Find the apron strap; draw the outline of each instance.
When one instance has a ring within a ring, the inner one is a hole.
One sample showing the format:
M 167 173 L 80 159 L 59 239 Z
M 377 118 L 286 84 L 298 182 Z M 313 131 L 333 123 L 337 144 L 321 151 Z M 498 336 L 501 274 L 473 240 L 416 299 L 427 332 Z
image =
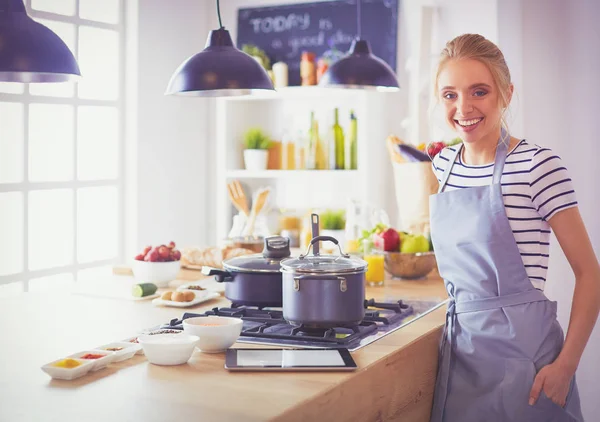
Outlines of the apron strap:
M 451 148 L 451 153 L 449 157 L 449 163 L 444 172 L 440 181 L 439 185 L 438 194 L 442 192 L 450 175 L 452 167 L 455 164 L 456 158 L 460 152 L 463 145 L 463 143 L 461 143 L 456 146 L 453 152 Z
M 492 184 L 499 184 L 500 182 L 506 157 L 507 156 L 508 146 L 510 142 L 510 137 L 504 128 L 501 129 L 501 135 L 497 147 L 495 156 L 494 169 L 493 175 Z

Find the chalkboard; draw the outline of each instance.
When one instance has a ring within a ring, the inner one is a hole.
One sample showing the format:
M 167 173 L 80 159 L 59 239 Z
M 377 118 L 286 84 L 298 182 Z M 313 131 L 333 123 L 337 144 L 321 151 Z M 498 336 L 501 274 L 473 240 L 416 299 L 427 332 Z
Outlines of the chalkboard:
M 266 7 L 242 8 L 238 9 L 237 47 L 241 49 L 244 44 L 253 44 L 265 51 L 272 63 L 282 61 L 288 64 L 289 73 L 288 80 L 290 85 L 300 85 L 300 75 L 299 68 L 302 51 L 313 51 L 319 59 L 323 54 L 338 58 L 347 52 L 353 39 L 358 35 L 357 10 L 356 0 L 338 0 Z M 369 41 L 373 54 L 384 60 L 392 69 L 396 69 L 397 34 L 398 26 L 398 0 L 361 0 L 361 38 Z

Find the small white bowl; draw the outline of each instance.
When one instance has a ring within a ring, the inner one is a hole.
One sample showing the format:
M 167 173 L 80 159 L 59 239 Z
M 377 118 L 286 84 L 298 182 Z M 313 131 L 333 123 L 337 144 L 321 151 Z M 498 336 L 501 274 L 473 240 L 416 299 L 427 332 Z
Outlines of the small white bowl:
M 213 316 L 207 316 L 205 317 L 194 317 L 183 320 L 183 327 L 185 333 L 198 336 L 199 340 L 197 346 L 200 351 L 207 353 L 216 353 L 223 352 L 235 343 L 240 335 L 242 329 L 243 323 L 242 319 L 238 318 Z
M 94 362 L 89 360 L 73 359 L 81 363 L 80 365 L 74 368 L 64 368 L 53 366 L 57 363 L 65 359 L 59 359 L 41 367 L 41 369 L 55 379 L 72 380 L 80 377 L 88 373 L 94 366 Z
M 133 357 L 141 348 L 140 344 L 124 342 L 116 342 L 108 344 L 95 348 L 94 350 L 114 352 L 112 362 L 114 363 L 122 361 Z M 120 350 L 109 350 L 109 349 L 120 348 Z
M 175 280 L 180 270 L 180 261 L 158 262 L 151 262 L 134 260 L 132 264 L 132 270 L 135 278 L 138 283 L 153 283 L 157 285 L 157 287 L 166 287 L 170 281 Z
M 139 344 L 141 345 L 149 362 L 158 365 L 178 365 L 186 363 L 190 358 L 199 339 L 197 336 L 185 334 L 170 334 L 152 335 L 146 334 L 138 337 Z
M 93 362 L 93 366 L 90 371 L 96 371 L 104 368 L 114 360 L 115 353 L 110 351 L 104 350 L 87 350 L 68 356 L 71 358 L 78 360 L 90 361 Z M 87 354 L 103 355 L 103 357 L 95 359 L 89 359 L 83 358 Z

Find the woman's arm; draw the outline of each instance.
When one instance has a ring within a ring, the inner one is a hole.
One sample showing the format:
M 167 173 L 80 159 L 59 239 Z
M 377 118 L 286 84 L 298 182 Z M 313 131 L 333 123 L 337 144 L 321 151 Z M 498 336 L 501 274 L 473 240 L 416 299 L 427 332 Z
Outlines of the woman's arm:
M 575 287 L 569 325 L 564 346 L 557 359 L 561 364 L 575 372 L 581 358 L 583 351 L 597 320 L 600 308 L 600 266 L 593 250 L 592 245 L 577 206 L 558 213 L 550 219 L 549 223 L 575 275 Z
M 579 211 L 576 206 L 556 213 L 549 221 L 558 241 L 570 264 L 575 276 L 575 287 L 569 325 L 564 345 L 557 359 L 550 365 L 540 370 L 532 388 L 530 403 L 535 402 L 542 390 L 554 401 L 563 406 L 568 390 L 568 385 L 577 368 L 584 350 L 598 317 L 600 306 L 600 266 L 596 257 Z

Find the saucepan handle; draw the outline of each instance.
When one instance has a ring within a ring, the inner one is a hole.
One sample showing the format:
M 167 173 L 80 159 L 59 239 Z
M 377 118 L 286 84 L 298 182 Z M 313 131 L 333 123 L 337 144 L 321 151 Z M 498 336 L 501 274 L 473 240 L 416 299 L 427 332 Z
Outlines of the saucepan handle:
M 217 282 L 229 282 L 233 281 L 234 277 L 232 273 L 219 269 L 207 266 L 203 266 L 201 272 L 205 275 L 209 276 L 213 276 Z
M 347 258 L 349 257 L 349 255 L 344 253 L 341 248 L 341 246 L 338 241 L 338 240 L 333 237 L 329 236 L 315 236 L 310 242 L 304 255 L 300 254 L 299 259 L 304 259 L 309 254 L 311 246 L 312 247 L 320 241 L 330 241 L 336 245 L 337 245 L 339 250 L 340 256 Z
M 318 280 L 330 280 L 339 281 L 339 287 L 341 292 L 347 292 L 347 279 L 344 277 L 333 275 L 303 275 L 301 276 L 294 276 L 293 279 L 294 279 L 293 288 L 296 292 L 300 290 L 300 282 L 305 279 Z

